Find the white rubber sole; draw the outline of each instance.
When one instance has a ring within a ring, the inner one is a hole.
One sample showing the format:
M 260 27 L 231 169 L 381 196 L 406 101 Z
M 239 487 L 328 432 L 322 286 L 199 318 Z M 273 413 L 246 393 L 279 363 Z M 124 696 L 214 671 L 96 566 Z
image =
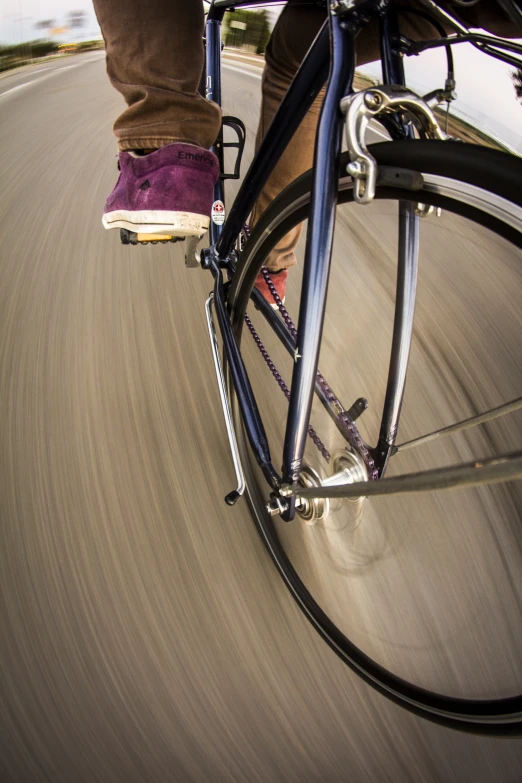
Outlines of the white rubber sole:
M 183 237 L 200 236 L 208 229 L 210 218 L 196 213 L 175 211 L 139 211 L 117 210 L 103 215 L 102 220 L 103 226 L 107 229 L 116 229 L 121 228 L 141 234 L 163 234 L 175 237 Z

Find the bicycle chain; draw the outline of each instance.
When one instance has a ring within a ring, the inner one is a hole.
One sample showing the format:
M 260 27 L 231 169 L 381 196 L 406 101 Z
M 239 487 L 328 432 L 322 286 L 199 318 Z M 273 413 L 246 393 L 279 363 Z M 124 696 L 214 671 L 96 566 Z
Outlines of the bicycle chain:
M 245 313 L 245 321 L 250 332 L 259 350 L 276 381 L 288 400 L 290 399 L 290 391 L 287 385 L 271 359 L 249 316 Z M 313 427 L 310 424 L 307 431 L 310 438 L 328 464 L 329 464 L 331 455 L 318 435 Z

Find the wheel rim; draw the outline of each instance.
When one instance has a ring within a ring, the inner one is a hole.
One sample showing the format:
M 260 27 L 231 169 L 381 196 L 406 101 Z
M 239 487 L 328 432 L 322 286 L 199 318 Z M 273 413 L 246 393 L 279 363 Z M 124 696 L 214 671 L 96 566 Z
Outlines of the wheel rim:
M 416 713 L 442 723 L 463 729 L 488 733 L 509 733 L 518 731 L 515 726 L 520 723 L 522 708 L 522 699 L 518 697 L 492 699 L 452 698 L 409 683 L 405 680 L 387 671 L 368 657 L 328 618 L 307 589 L 288 558 L 275 525 L 262 511 L 264 504 L 249 464 L 250 479 L 255 485 L 249 498 L 262 538 L 292 594 L 317 630 L 341 658 L 364 679 L 390 698 Z M 446 205 L 447 199 L 443 191 L 443 178 L 439 177 L 429 198 L 437 204 L 442 200 Z M 233 309 L 237 334 L 241 334 L 241 317 L 242 305 L 236 289 Z M 298 214 L 306 205 L 306 195 L 287 209 L 288 214 Z M 348 193 L 351 185 L 349 178 L 341 181 L 343 193 Z M 493 222 L 500 220 L 501 213 L 497 208 Z M 488 202 L 485 198 L 482 202 L 475 201 L 475 209 Z M 455 181 L 451 181 L 451 190 L 454 197 L 456 190 Z M 465 204 L 467 193 L 463 191 L 461 204 Z M 244 460 L 248 451 L 242 442 Z M 282 215 L 280 223 L 288 217 Z

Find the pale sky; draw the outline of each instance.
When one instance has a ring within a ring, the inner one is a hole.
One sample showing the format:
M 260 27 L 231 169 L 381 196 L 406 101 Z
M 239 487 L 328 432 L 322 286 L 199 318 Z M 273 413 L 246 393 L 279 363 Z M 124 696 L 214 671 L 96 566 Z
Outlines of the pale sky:
M 522 153 L 522 104 L 517 101 L 509 74 L 512 68 L 485 55 L 468 44 L 460 44 L 453 47 L 457 84 L 458 99 L 453 105 L 452 110 L 506 142 L 515 149 Z M 21 37 L 25 40 L 39 36 L 34 24 L 38 19 L 51 18 L 62 25 L 68 11 L 84 10 L 87 14 L 87 24 L 81 35 L 91 37 L 99 32 L 91 2 L 84 0 L 0 0 L 0 42 L 18 42 Z M 432 50 L 417 57 L 406 59 L 408 84 L 417 91 L 424 92 L 443 85 L 445 77 L 445 57 L 442 50 Z M 376 76 L 381 73 L 378 63 L 362 67 L 363 72 Z M 275 17 L 278 12 L 277 6 L 271 10 Z
M 513 68 L 479 51 L 470 44 L 458 44 L 453 47 L 453 52 L 455 67 L 457 100 L 452 104 L 451 111 L 455 113 L 505 142 L 522 154 L 522 105 L 516 98 L 510 74 Z M 437 87 L 443 87 L 446 76 L 446 59 L 443 49 L 428 51 L 417 57 L 405 58 L 407 82 L 412 89 L 423 94 Z M 361 72 L 380 77 L 380 64 L 374 63 L 361 68 Z
M 85 11 L 87 15 L 87 24 L 81 35 L 90 36 L 100 34 L 92 4 L 89 0 L 0 0 L 0 43 L 16 43 L 20 41 L 21 33 L 24 40 L 36 39 L 41 33 L 33 26 L 38 20 L 47 19 L 54 19 L 59 26 L 65 24 L 67 12 L 74 11 Z

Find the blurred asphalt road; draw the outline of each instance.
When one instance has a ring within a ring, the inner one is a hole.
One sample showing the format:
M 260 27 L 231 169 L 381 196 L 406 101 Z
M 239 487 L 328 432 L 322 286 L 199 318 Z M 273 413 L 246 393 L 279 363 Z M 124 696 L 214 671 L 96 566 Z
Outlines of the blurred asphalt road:
M 182 247 L 123 248 L 116 233 L 101 230 L 102 205 L 116 178 L 116 148 L 110 127 L 123 102 L 106 81 L 102 57 L 97 52 L 31 67 L 0 79 L 1 172 L 0 363 L 0 477 L 2 642 L 2 751 L 5 783 L 168 783 L 243 783 L 521 783 L 522 744 L 457 734 L 411 717 L 360 683 L 313 632 L 286 592 L 257 537 L 244 502 L 229 510 L 221 500 L 234 484 L 202 311 L 211 279 L 183 266 Z M 250 155 L 258 110 L 259 79 L 227 69 L 227 111 L 245 119 Z M 480 668 L 481 650 L 469 663 Z

